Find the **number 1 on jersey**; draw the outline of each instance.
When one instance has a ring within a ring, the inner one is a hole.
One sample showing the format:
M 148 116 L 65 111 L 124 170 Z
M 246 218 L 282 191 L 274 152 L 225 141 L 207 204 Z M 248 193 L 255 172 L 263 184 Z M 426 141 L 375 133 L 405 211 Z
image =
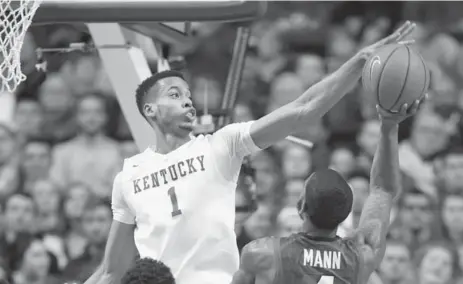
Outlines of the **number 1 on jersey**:
M 321 277 L 317 284 L 334 284 L 334 276 L 327 276 L 325 275 Z
M 179 208 L 178 203 L 177 196 L 175 192 L 175 187 L 171 187 L 168 191 L 168 194 L 170 197 L 171 202 L 172 206 L 173 209 L 171 214 L 173 218 L 174 217 L 182 214 L 182 212 Z

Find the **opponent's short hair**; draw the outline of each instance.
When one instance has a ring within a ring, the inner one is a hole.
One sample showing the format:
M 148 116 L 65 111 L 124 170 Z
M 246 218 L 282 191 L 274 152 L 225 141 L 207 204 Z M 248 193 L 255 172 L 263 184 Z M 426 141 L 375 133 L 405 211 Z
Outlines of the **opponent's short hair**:
M 168 71 L 164 71 L 156 73 L 147 78 L 141 82 L 138 86 L 136 90 L 136 102 L 138 109 L 142 116 L 144 116 L 143 111 L 143 107 L 144 99 L 146 95 L 157 82 L 162 79 L 170 77 L 177 77 L 182 79 L 185 80 L 184 76 L 181 72 L 173 70 L 166 70 Z
M 175 284 L 175 280 L 171 271 L 169 267 L 164 264 L 163 262 L 149 258 L 141 258 L 136 261 L 135 266 L 128 270 L 123 277 L 120 284 Z
M 305 187 L 305 194 L 302 201 L 305 201 L 298 206 L 304 206 L 300 210 L 305 213 L 314 226 L 320 229 L 329 230 L 333 230 L 348 217 L 352 209 L 353 199 L 353 194 L 351 188 L 343 177 L 337 172 L 331 169 L 324 169 L 315 172 L 306 180 Z

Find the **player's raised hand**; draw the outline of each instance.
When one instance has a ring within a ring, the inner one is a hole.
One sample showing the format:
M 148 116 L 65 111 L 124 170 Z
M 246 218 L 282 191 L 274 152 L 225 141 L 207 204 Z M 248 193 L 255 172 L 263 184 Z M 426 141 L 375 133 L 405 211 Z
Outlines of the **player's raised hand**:
M 367 59 L 379 49 L 384 46 L 388 44 L 398 43 L 403 44 L 409 44 L 414 42 L 414 40 L 410 40 L 402 41 L 406 37 L 411 34 L 416 26 L 416 24 L 410 21 L 406 21 L 405 23 L 398 28 L 395 32 L 388 36 L 373 44 L 362 49 L 359 54 L 362 58 Z
M 378 112 L 379 117 L 383 124 L 398 124 L 407 118 L 416 114 L 420 108 L 427 99 L 427 94 L 422 99 L 414 101 L 410 106 L 406 103 L 401 106 L 398 112 L 393 112 L 383 109 L 381 106 L 377 105 L 376 108 Z

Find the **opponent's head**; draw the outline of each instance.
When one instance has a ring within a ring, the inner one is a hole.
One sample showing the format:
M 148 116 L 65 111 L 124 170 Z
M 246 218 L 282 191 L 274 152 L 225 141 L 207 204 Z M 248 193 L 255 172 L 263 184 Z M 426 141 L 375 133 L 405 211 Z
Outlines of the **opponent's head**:
M 192 105 L 191 94 L 188 84 L 180 72 L 170 70 L 157 73 L 144 80 L 138 87 L 136 91 L 136 103 L 141 114 L 151 123 L 155 123 L 164 132 L 179 137 L 183 137 L 188 136 L 193 129 L 193 123 L 196 117 L 196 112 Z
M 170 268 L 166 266 L 163 262 L 159 261 L 149 258 L 143 258 L 136 261 L 135 266 L 128 270 L 122 279 L 120 284 L 175 284 L 175 280 L 171 272 Z
M 344 221 L 351 212 L 353 200 L 353 194 L 351 189 L 348 184 L 338 172 L 330 169 L 325 169 L 314 172 L 306 181 L 305 186 L 305 191 L 298 203 L 298 209 L 301 216 L 305 222 L 308 222 L 318 229 L 323 230 L 332 231 L 336 229 L 338 225 Z

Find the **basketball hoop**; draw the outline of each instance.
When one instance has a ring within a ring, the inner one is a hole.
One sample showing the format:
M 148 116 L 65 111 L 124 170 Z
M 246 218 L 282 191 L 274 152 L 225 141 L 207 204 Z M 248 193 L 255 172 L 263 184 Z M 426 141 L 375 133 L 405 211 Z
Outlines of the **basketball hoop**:
M 0 92 L 14 92 L 15 90 L 21 82 L 25 81 L 26 77 L 21 70 L 21 66 L 20 55 L 25 35 L 32 21 L 34 15 L 43 0 L 1 0 L 0 3 L 0 84 Z

